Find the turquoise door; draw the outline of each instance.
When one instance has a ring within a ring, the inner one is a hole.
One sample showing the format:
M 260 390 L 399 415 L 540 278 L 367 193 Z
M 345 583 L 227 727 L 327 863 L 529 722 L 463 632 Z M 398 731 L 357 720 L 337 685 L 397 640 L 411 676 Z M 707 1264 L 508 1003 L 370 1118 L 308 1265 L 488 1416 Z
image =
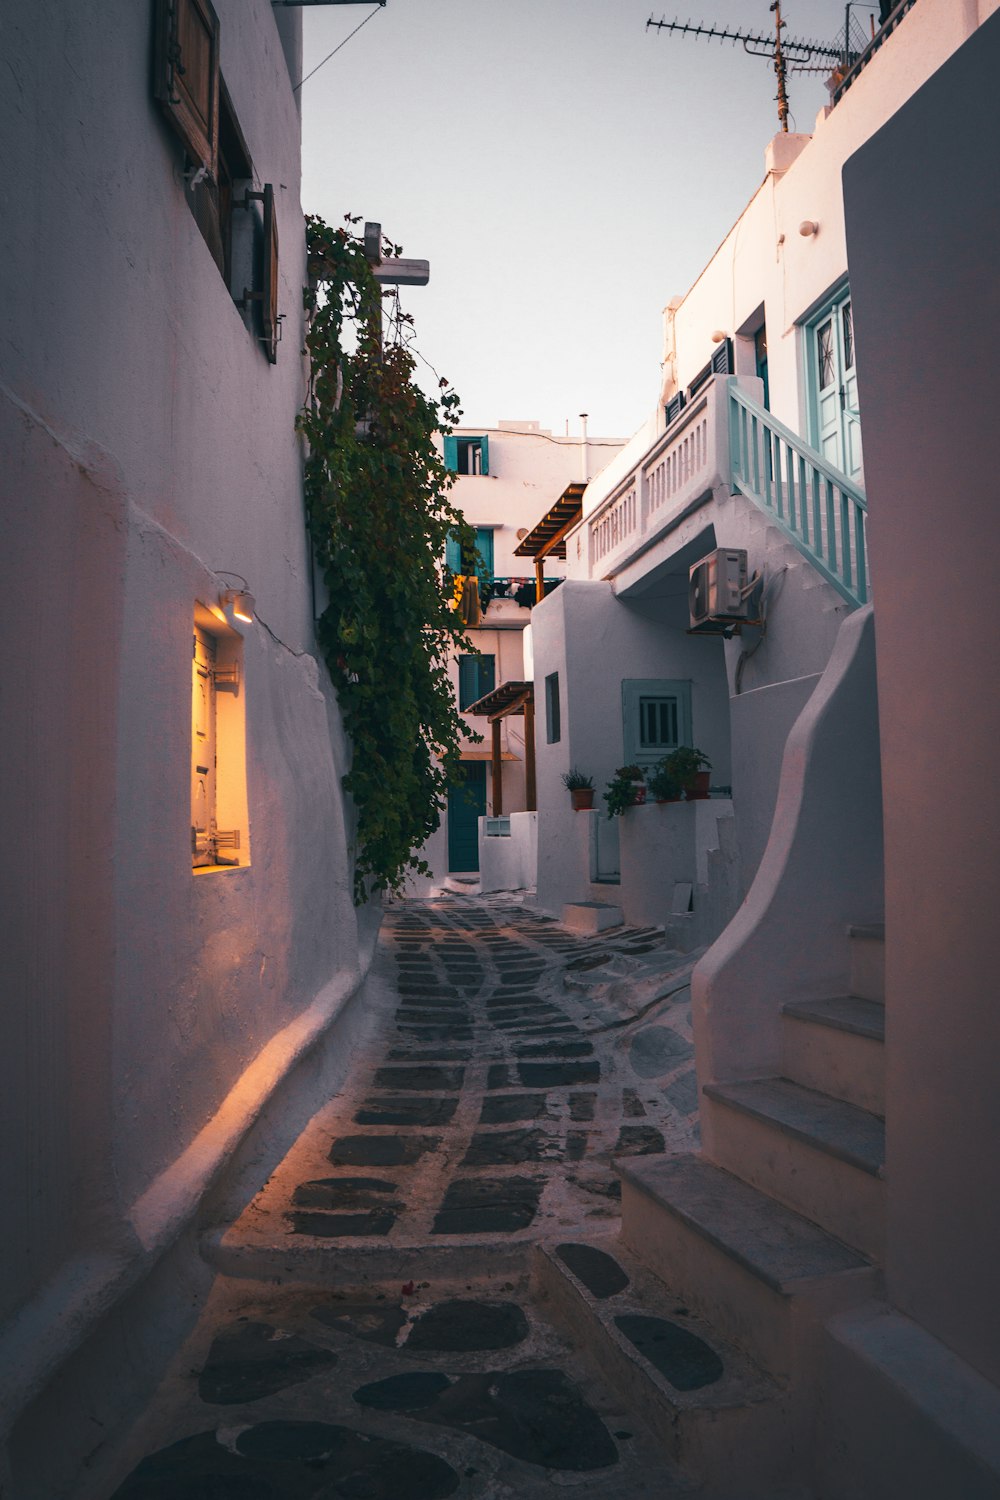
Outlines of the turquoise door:
M 852 306 L 849 289 L 845 288 L 809 326 L 810 387 L 813 431 L 811 437 L 813 444 L 832 465 L 851 478 L 859 477 L 862 466 L 861 436 L 854 348 Z
M 486 813 L 486 762 L 462 762 L 463 779 L 448 790 L 448 864 L 450 873 L 478 872 L 479 868 L 478 819 Z

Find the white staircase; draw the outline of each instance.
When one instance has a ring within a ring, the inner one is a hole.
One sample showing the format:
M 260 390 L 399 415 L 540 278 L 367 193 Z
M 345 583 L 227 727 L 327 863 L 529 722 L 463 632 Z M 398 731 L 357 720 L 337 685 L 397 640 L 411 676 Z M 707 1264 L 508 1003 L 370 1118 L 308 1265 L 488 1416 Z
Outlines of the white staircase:
M 622 1190 L 622 1237 L 611 1253 L 627 1268 L 639 1262 L 646 1280 L 632 1272 L 630 1289 L 598 1307 L 550 1251 L 545 1258 L 543 1281 L 569 1320 L 586 1316 L 602 1367 L 634 1401 L 636 1384 L 646 1381 L 646 1415 L 662 1407 L 658 1429 L 671 1460 L 711 1493 L 746 1496 L 811 1495 L 820 1340 L 827 1320 L 869 1304 L 879 1295 L 883 1210 L 883 996 L 881 986 L 882 933 L 875 927 L 851 927 L 843 938 L 851 953 L 851 993 L 785 1004 L 782 1012 L 782 1076 L 705 1085 L 700 1108 L 712 1116 L 713 1155 L 653 1156 L 618 1161 Z M 648 1310 L 691 1327 L 720 1355 L 727 1383 L 677 1396 L 620 1335 L 614 1316 L 617 1306 L 640 1295 Z

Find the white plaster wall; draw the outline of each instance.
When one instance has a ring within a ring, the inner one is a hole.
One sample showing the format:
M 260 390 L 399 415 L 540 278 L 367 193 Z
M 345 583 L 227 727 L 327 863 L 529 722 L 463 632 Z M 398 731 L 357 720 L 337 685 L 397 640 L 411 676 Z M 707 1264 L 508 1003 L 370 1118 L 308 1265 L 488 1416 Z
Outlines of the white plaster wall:
M 483 892 L 535 888 L 537 868 L 537 812 L 520 811 L 510 815 L 510 836 L 486 836 L 484 829 L 485 819 L 480 819 L 480 885 Z
M 737 833 L 744 891 L 749 886 L 759 865 L 769 838 L 777 798 L 782 758 L 789 733 L 819 680 L 819 675 L 813 674 L 734 695 L 730 700 L 733 752 L 732 773 L 733 803 L 739 810 Z
M 591 886 L 590 877 L 591 826 L 593 819 L 603 813 L 572 810 L 567 792 L 565 801 L 555 804 L 543 804 L 537 815 L 536 905 L 539 911 L 559 918 L 566 904 L 586 900 L 600 900 L 617 905 L 618 889 L 616 885 Z
M 696 967 L 692 980 L 693 1018 L 699 1083 L 776 1075 L 780 1070 L 780 1012 L 785 1001 L 845 993 L 849 967 L 848 924 L 882 919 L 882 834 L 874 628 L 870 605 L 846 618 L 829 664 L 794 725 L 785 748 L 775 815 L 765 854 L 747 896 L 736 915 Z M 704 1149 L 713 1156 L 711 1119 L 703 1120 Z
M 718 819 L 732 817 L 732 804 L 727 798 L 657 804 L 654 800 L 628 810 L 619 819 L 621 870 L 619 898 L 629 923 L 667 925 L 673 912 L 675 883 L 704 887 L 708 881 L 708 851 L 719 848 Z
M 1000 724 L 994 628 L 990 614 L 998 541 L 995 420 L 990 392 L 1000 314 L 996 248 L 1000 234 L 1000 201 L 990 188 L 1000 170 L 1000 119 L 996 83 L 1000 66 L 1000 16 L 995 16 L 846 166 L 844 182 L 858 334 L 859 377 L 869 424 L 867 470 L 870 504 L 870 545 L 879 583 L 876 614 L 885 811 L 886 905 L 888 1284 L 892 1301 L 995 1383 L 1000 1382 L 996 1264 L 1000 1209 L 994 1166 L 1000 1146 L 1000 1094 L 995 1081 L 1000 1029 L 997 989 L 1000 954 L 995 894 L 1000 884 L 1000 816 L 995 763 Z
M 20 728 L 4 741 L 5 894 L 8 1033 L 0 1053 L 7 1200 L 20 1227 L 0 1251 L 5 1312 L 34 1293 L 44 1301 L 61 1277 L 78 1292 L 18 1367 L 17 1401 L 27 1400 L 112 1294 L 84 1289 L 139 1262 L 132 1219 L 137 1201 L 161 1185 L 180 1219 L 198 1209 L 186 1151 L 227 1100 L 234 1119 L 258 1094 L 246 1081 L 267 1043 L 298 1020 L 336 976 L 358 975 L 358 926 L 349 891 L 348 816 L 339 782 L 348 757 L 325 671 L 315 660 L 295 415 L 304 389 L 301 291 L 304 275 L 297 109 L 290 85 L 299 27 L 283 18 L 284 46 L 268 0 L 220 0 L 222 69 L 261 183 L 275 184 L 284 336 L 272 367 L 243 322 L 184 201 L 180 150 L 149 92 L 151 6 L 111 0 L 99 14 L 44 0 L 4 18 L 7 85 L 0 100 L 6 167 L 0 253 L 6 314 L 0 332 L 3 439 L 4 695 Z M 191 630 L 195 601 L 212 602 L 222 568 L 247 577 L 263 623 L 245 628 L 245 683 L 251 867 L 193 878 L 190 867 Z M 9 1350 L 0 1327 L 0 1370 Z

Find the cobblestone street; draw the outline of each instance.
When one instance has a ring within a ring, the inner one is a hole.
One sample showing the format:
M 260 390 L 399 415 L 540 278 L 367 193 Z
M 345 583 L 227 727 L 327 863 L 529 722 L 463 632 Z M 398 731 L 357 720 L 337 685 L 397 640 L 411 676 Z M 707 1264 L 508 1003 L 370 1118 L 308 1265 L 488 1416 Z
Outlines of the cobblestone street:
M 621 1338 L 680 1393 L 720 1382 L 723 1365 L 680 1306 L 672 1319 L 650 1318 L 639 1295 L 641 1273 L 616 1250 L 619 1189 L 615 1157 L 690 1149 L 697 1139 L 688 982 L 693 958 L 668 950 L 657 930 L 621 929 L 591 937 L 575 935 L 506 898 L 446 897 L 390 904 L 366 995 L 376 1019 L 344 1090 L 317 1114 L 259 1195 L 228 1230 L 206 1238 L 204 1252 L 219 1274 L 203 1317 L 129 1444 L 134 1466 L 115 1499 L 355 1496 L 383 1500 L 540 1495 L 569 1484 L 582 1496 L 664 1496 L 681 1491 L 655 1436 L 602 1379 L 593 1352 L 550 1289 L 554 1265 L 584 1297 L 611 1309 Z

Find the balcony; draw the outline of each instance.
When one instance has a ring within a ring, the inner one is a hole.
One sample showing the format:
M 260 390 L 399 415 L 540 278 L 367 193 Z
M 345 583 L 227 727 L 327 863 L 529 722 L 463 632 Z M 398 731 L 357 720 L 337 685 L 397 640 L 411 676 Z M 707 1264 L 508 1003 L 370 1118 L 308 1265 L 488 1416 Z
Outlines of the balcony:
M 568 556 L 575 559 L 573 570 L 577 577 L 612 578 L 666 536 L 729 481 L 728 394 L 726 377 L 716 377 L 705 385 L 656 440 L 628 474 L 568 538 Z
M 694 528 L 683 524 L 710 501 L 740 494 L 763 514 L 849 604 L 858 606 L 869 598 L 865 534 L 867 508 L 863 490 L 768 412 L 751 391 L 760 384 L 718 374 L 682 410 L 566 540 L 575 577 L 612 580 L 620 593 L 678 550 Z

